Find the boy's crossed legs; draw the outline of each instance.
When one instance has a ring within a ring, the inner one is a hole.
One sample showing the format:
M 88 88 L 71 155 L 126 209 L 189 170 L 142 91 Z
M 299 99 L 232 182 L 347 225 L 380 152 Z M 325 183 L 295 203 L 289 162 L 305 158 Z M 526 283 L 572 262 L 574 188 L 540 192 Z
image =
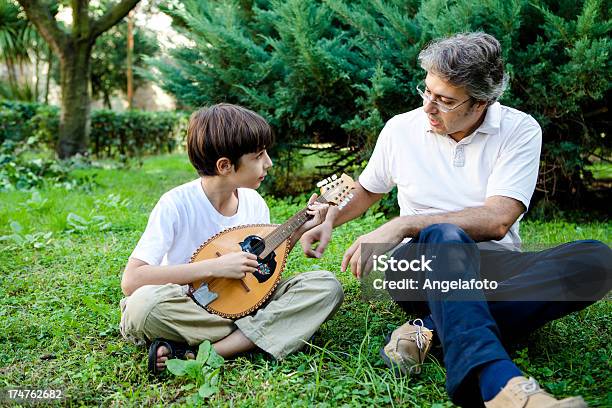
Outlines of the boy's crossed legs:
M 121 305 L 122 310 L 121 331 L 125 338 L 137 344 L 143 344 L 148 340 L 160 338 L 196 346 L 206 340 L 211 341 L 217 353 L 225 358 L 258 347 L 280 360 L 290 353 L 299 350 L 318 329 L 322 323 L 332 316 L 339 307 L 343 299 L 342 287 L 333 274 L 326 271 L 314 271 L 300 274 L 280 282 L 267 304 L 253 314 L 234 321 L 207 312 L 186 295 L 186 290 L 184 286 L 174 284 L 160 285 L 147 285 L 138 289 L 129 297 L 122 300 Z M 157 349 L 158 370 L 164 366 L 170 351 L 164 345 Z

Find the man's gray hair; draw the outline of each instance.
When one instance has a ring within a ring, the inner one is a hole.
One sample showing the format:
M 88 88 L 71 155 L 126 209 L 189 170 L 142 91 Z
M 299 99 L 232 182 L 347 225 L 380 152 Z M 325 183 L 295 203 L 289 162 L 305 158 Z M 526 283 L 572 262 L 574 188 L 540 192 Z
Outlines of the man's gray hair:
M 491 35 L 481 32 L 463 33 L 434 41 L 421 51 L 418 58 L 423 69 L 436 75 L 456 86 L 461 86 L 465 88 L 469 96 L 481 101 L 487 101 L 489 105 L 498 100 L 501 96 L 508 83 L 508 77 L 504 70 L 500 43 Z

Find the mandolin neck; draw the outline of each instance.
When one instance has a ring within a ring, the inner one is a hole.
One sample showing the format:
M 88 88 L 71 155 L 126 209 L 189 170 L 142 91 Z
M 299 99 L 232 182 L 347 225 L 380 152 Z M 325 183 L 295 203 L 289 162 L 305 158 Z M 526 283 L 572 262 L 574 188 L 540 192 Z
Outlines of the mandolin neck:
M 288 239 L 292 234 L 312 217 L 306 213 L 307 208 L 304 208 L 287 220 L 286 222 L 279 226 L 264 238 L 265 246 L 264 251 L 258 256 L 262 259 L 266 257 L 280 245 Z M 328 202 L 323 196 L 317 198 L 316 202 L 324 204 Z

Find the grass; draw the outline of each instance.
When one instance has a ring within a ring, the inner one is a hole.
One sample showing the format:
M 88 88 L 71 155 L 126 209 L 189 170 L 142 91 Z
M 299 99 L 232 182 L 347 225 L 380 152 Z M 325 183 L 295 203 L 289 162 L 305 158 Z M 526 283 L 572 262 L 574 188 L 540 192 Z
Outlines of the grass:
M 0 386 L 48 388 L 64 388 L 70 406 L 153 406 L 184 405 L 187 392 L 181 390 L 185 380 L 173 378 L 153 379 L 147 376 L 145 351 L 122 340 L 118 330 L 121 272 L 145 225 L 149 213 L 162 192 L 195 177 L 183 156 L 172 155 L 148 158 L 141 168 L 93 168 L 77 170 L 78 175 L 92 177 L 96 184 L 69 190 L 55 188 L 43 189 L 38 192 L 4 192 L 0 204 L 0 236 L 12 236 L 0 244 Z M 345 288 L 346 300 L 339 312 L 321 328 L 310 347 L 279 362 L 271 361 L 260 353 L 225 363 L 222 375 L 221 392 L 209 401 L 212 406 L 430 406 L 443 407 L 452 406 L 444 390 L 444 369 L 432 358 L 419 378 L 394 378 L 377 357 L 384 334 L 405 321 L 405 317 L 393 304 L 361 300 L 359 284 L 349 274 L 339 272 L 339 261 L 345 248 L 359 235 L 384 222 L 382 216 L 368 215 L 336 230 L 325 257 L 318 260 L 305 259 L 297 249 L 291 255 L 287 266 L 291 274 L 320 268 L 335 271 Z M 612 302 L 600 302 L 582 311 L 556 321 L 539 330 L 512 353 L 520 368 L 558 396 L 582 394 L 592 406 L 612 406 L 610 366 L 612 359 L 611 333 Z M 528 222 L 522 224 L 522 234 L 526 242 L 560 242 L 583 238 L 593 238 L 611 242 L 610 222 L 576 224 L 560 220 L 551 223 Z M 287 200 L 268 200 L 274 221 L 282 221 L 300 207 Z

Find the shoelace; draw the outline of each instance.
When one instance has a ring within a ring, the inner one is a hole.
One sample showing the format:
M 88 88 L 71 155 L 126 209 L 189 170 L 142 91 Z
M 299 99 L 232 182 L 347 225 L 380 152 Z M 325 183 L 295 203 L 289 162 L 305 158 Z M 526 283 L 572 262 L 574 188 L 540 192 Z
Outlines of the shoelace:
M 417 319 L 413 320 L 412 325 L 416 327 L 415 340 L 417 346 L 420 351 L 423 351 L 424 347 L 424 343 L 427 339 L 424 333 L 423 332 L 424 324 L 422 320 L 423 319 Z M 420 324 L 417 323 L 420 322 Z
M 517 384 L 520 388 L 525 394 L 530 395 L 537 393 L 541 390 L 540 389 L 539 385 L 533 377 L 530 377 L 529 380 Z
M 424 325 L 423 321 L 420 319 L 414 319 L 411 324 L 416 327 L 416 332 L 409 334 L 414 334 L 413 338 L 409 337 L 408 338 L 402 337 L 398 337 L 396 344 L 396 351 L 399 347 L 400 341 L 405 340 L 415 341 L 416 345 L 420 352 L 418 356 L 417 364 L 423 364 L 423 354 L 425 347 L 425 342 L 428 340 L 423 331 Z M 403 364 L 413 364 L 406 360 L 402 354 L 399 354 L 401 360 Z

